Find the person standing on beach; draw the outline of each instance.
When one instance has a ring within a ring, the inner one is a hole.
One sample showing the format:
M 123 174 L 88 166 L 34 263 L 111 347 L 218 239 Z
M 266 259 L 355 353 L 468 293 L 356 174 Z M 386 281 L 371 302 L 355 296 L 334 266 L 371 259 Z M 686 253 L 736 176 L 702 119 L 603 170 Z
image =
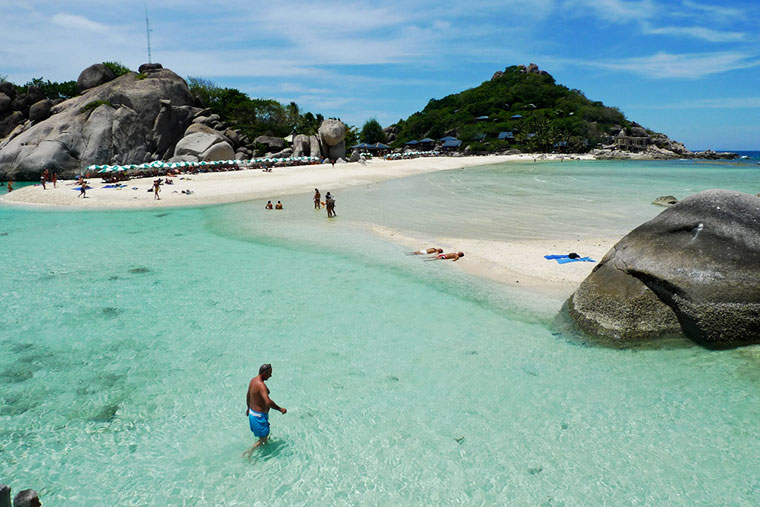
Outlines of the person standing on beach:
M 54 188 L 56 188 L 57 178 L 58 180 L 57 172 L 54 172 L 52 177 L 52 181 L 54 186 Z
M 262 364 L 259 370 L 259 374 L 250 381 L 247 393 L 247 404 L 246 413 L 249 419 L 249 427 L 258 440 L 243 456 L 250 456 L 254 449 L 262 445 L 266 444 L 270 433 L 270 427 L 268 416 L 270 409 L 274 409 L 279 411 L 283 414 L 287 414 L 287 409 L 279 406 L 269 397 L 270 391 L 264 382 L 272 377 L 272 367 L 270 363 Z
M 12 180 L 9 180 L 7 183 L 7 191 L 8 193 L 12 192 L 13 189 L 12 182 L 13 184 Z
M 161 178 L 154 180 L 153 186 L 154 194 L 154 200 L 158 199 L 159 201 L 160 199 L 160 195 L 159 197 L 160 190 Z
M 86 193 L 87 181 L 85 181 L 83 177 L 80 177 L 80 195 L 79 193 L 77 197 L 81 197 L 86 198 Z
M 321 195 L 318 189 L 316 187 L 315 189 L 315 193 L 313 198 L 314 202 L 314 208 L 317 209 L 321 209 Z
M 335 207 L 335 200 L 331 194 L 329 191 L 326 195 L 326 206 L 328 219 L 336 216 L 334 209 Z
M 43 189 L 44 191 L 46 188 L 46 182 L 47 180 L 46 175 L 46 171 L 48 170 L 45 170 L 41 175 L 40 181 Z

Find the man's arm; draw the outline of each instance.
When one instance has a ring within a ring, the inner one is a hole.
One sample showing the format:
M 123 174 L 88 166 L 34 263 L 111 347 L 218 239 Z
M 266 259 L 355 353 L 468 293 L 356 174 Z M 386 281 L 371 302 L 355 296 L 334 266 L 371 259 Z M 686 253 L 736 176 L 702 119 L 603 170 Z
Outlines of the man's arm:
M 260 389 L 261 395 L 267 407 L 280 411 L 284 415 L 287 411 L 287 410 L 278 406 L 269 396 L 268 391 L 266 387 L 262 382 Z

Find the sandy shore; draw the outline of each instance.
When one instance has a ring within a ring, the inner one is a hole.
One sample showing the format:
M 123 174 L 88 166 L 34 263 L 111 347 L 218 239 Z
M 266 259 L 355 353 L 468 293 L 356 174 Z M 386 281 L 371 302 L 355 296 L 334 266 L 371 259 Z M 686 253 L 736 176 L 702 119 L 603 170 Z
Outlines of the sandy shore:
M 87 198 L 79 198 L 73 181 L 59 181 L 56 189 L 49 185 L 45 191 L 39 185 L 21 188 L 0 198 L 5 203 L 29 206 L 62 207 L 73 209 L 123 209 L 210 205 L 266 198 L 276 200 L 281 196 L 308 193 L 314 188 L 333 191 L 338 189 L 431 172 L 512 161 L 533 162 L 535 155 L 512 155 L 514 156 L 439 157 L 392 161 L 371 160 L 364 164 L 317 165 L 274 168 L 271 173 L 257 169 L 181 176 L 173 178 L 174 184 L 162 186 L 161 199 L 155 201 L 152 191 L 152 178 L 135 179 L 125 182 L 127 186 L 121 189 L 105 189 L 99 178 L 90 178 L 92 189 L 87 191 Z M 554 298 L 564 298 L 570 295 L 597 263 L 577 262 L 561 265 L 543 258 L 546 253 L 565 254 L 572 252 L 598 260 L 621 238 L 574 239 L 570 240 L 528 240 L 508 242 L 438 237 L 408 237 L 404 232 L 391 230 L 380 224 L 372 229 L 379 235 L 415 250 L 424 245 L 439 247 L 447 251 L 464 251 L 466 256 L 455 263 L 447 262 L 447 266 Z M 541 160 L 556 160 L 555 156 L 541 156 Z
M 530 291 L 536 294 L 559 300 L 563 300 L 570 296 L 602 258 L 620 238 L 590 238 L 542 240 L 500 241 L 479 240 L 464 238 L 436 237 L 411 237 L 402 232 L 381 226 L 376 226 L 372 228 L 376 234 L 409 248 L 410 252 L 426 246 L 441 248 L 446 252 L 462 251 L 466 255 L 455 262 L 440 261 L 471 274 Z M 548 254 L 567 254 L 574 251 L 584 257 L 588 256 L 598 262 L 574 262 L 563 264 L 543 258 Z
M 1 197 L 2 202 L 29 205 L 58 206 L 91 209 L 121 209 L 155 207 L 196 206 L 209 205 L 259 199 L 277 199 L 281 196 L 310 192 L 315 188 L 333 190 L 430 172 L 514 161 L 532 162 L 535 155 L 512 155 L 505 156 L 434 157 L 389 161 L 378 159 L 368 160 L 366 164 L 354 163 L 331 165 L 313 165 L 273 168 L 272 172 L 264 172 L 258 169 L 184 175 L 172 179 L 175 184 L 162 186 L 159 200 L 154 199 L 152 189 L 153 178 L 131 179 L 122 189 L 104 188 L 100 178 L 93 177 L 88 180 L 92 188 L 86 192 L 86 198 L 78 198 L 79 192 L 74 190 L 75 181 L 59 181 L 56 189 L 49 184 L 44 191 L 40 185 L 21 188 Z M 553 156 L 549 155 L 543 158 L 551 161 Z

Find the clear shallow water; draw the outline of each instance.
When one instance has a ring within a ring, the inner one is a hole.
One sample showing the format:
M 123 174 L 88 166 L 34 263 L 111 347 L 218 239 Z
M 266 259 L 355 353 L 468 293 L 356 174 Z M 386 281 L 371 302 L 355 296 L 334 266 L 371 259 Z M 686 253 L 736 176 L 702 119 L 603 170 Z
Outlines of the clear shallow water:
M 203 209 L 106 213 L 42 212 L 0 207 L 0 251 L 5 276 L 0 283 L 0 476 L 17 490 L 34 486 L 48 505 L 149 504 L 249 505 L 253 503 L 334 504 L 429 503 L 586 505 L 593 504 L 757 504 L 760 500 L 758 421 L 760 414 L 760 348 L 712 352 L 693 347 L 664 350 L 614 350 L 583 346 L 553 329 L 549 320 L 515 306 L 515 293 L 465 276 L 443 264 L 426 263 L 365 232 L 370 221 L 404 230 L 473 237 L 518 238 L 526 225 L 511 215 L 524 211 L 543 233 L 594 234 L 602 229 L 624 233 L 661 210 L 647 203 L 658 196 L 721 187 L 757 193 L 760 171 L 736 167 L 647 163 L 578 164 L 568 168 L 568 162 L 440 173 L 337 192 L 339 219 L 330 221 L 309 209 L 310 195 L 287 197 L 285 212 L 264 212 L 263 201 Z M 272 443 L 251 461 L 239 456 L 253 441 L 244 416 L 246 384 L 262 362 L 273 362 L 272 397 L 290 412 L 272 415 Z M 470 223 L 451 219 L 448 202 Z M 607 208 L 610 202 L 622 208 L 617 219 Z M 575 201 L 578 210 L 558 212 Z M 477 221 L 487 210 L 492 221 Z

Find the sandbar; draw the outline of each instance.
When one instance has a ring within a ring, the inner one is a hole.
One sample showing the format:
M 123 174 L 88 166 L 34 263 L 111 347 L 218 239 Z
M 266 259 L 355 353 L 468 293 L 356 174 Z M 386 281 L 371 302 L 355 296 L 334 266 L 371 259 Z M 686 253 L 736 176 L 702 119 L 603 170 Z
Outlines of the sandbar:
M 325 164 L 273 168 L 272 173 L 257 169 L 189 174 L 173 178 L 174 185 L 163 185 L 159 200 L 155 200 L 152 191 L 153 178 L 130 179 L 122 189 L 104 188 L 99 178 L 89 178 L 92 189 L 88 190 L 86 198 L 79 198 L 73 181 L 59 181 L 55 189 L 50 183 L 44 191 L 40 185 L 24 187 L 0 197 L 3 203 L 25 206 L 72 209 L 126 209 L 201 206 L 261 199 L 278 199 L 282 196 L 307 193 L 316 188 L 331 190 L 369 184 L 431 172 L 507 162 L 533 163 L 534 159 L 559 161 L 560 155 L 524 155 L 445 157 L 431 157 L 389 161 L 380 159 L 369 160 L 365 163 Z M 620 238 L 577 238 L 549 240 L 493 241 L 463 238 L 433 237 L 410 237 L 403 231 L 395 231 L 379 224 L 372 228 L 378 234 L 413 250 L 423 245 L 441 247 L 448 251 L 464 251 L 467 255 L 456 263 L 444 262 L 473 275 L 490 279 L 555 299 L 563 299 L 570 295 L 598 263 L 578 262 L 561 265 L 543 258 L 548 253 L 564 254 L 574 252 L 600 260 Z

